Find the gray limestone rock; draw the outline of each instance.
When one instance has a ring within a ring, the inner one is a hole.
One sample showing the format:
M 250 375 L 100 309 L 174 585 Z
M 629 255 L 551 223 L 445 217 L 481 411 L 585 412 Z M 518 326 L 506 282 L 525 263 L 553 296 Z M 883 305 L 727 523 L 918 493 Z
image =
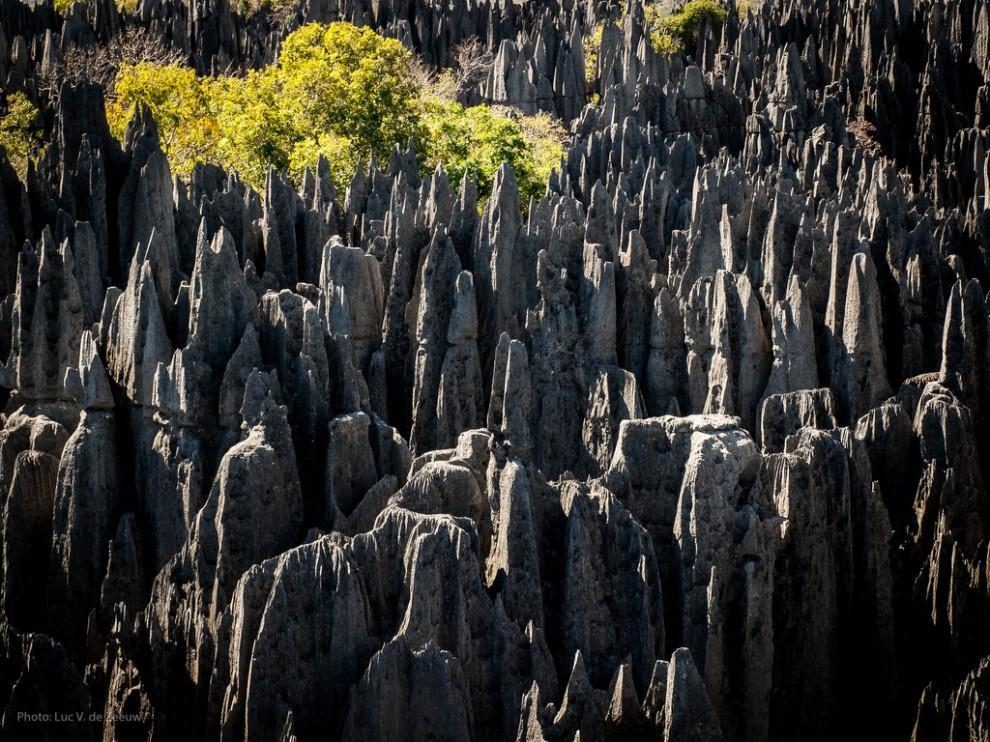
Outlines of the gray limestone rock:
M 46 596 L 44 589 L 52 539 L 52 517 L 58 461 L 52 455 L 36 451 L 23 451 L 16 457 L 9 489 L 5 497 L 3 512 L 3 549 L 2 556 L 3 600 L 1 606 L 6 621 L 19 630 L 28 631 L 40 629 L 45 623 Z
M 775 453 L 783 451 L 786 439 L 803 428 L 831 429 L 836 425 L 833 394 L 830 388 L 819 388 L 769 395 L 760 403 L 759 414 L 758 438 L 765 453 Z
M 29 124 L 41 147 L 0 153 L 0 690 L 3 739 L 455 739 L 475 742 L 605 740 L 825 741 L 853 733 L 864 738 L 985 739 L 990 449 L 989 172 L 990 18 L 984 2 L 769 2 L 699 23 L 676 50 L 656 48 L 655 8 L 642 4 L 303 0 L 287 14 L 215 0 L 143 0 L 129 13 L 97 0 L 57 13 L 46 3 L 0 7 L 0 82 L 39 109 Z M 107 122 L 105 57 L 173 55 L 201 75 L 234 74 L 275 63 L 288 33 L 305 23 L 345 21 L 396 40 L 415 58 L 415 84 L 437 87 L 451 75 L 460 105 L 494 104 L 507 132 L 519 125 L 526 148 L 495 148 L 472 128 L 469 162 L 431 163 L 435 141 L 380 142 L 355 172 L 333 172 L 323 156 L 295 181 L 267 162 L 263 190 L 207 161 L 179 170 L 177 133 L 142 105 L 118 144 Z M 19 712 L 103 711 L 104 723 L 47 727 L 17 722 Z
M 717 742 L 724 738 L 719 727 L 705 689 L 689 651 L 682 647 L 673 653 L 670 660 L 667 679 L 667 692 L 664 713 L 664 739 L 668 742 Z

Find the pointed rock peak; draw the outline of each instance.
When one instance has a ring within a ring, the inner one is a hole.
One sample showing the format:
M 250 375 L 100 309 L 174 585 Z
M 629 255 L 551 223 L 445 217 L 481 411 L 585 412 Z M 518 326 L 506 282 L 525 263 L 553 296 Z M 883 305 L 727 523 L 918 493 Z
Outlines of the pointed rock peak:
M 631 660 L 627 658 L 617 669 L 611 684 L 611 699 L 606 718 L 611 723 L 620 725 L 623 721 L 636 718 L 640 712 L 640 704 L 633 680 Z
M 74 273 L 74 254 L 72 250 L 70 241 L 68 237 L 66 237 L 59 246 L 58 253 L 62 260 L 65 271 Z
M 611 203 L 605 185 L 598 179 L 592 189 L 586 220 L 586 230 L 585 243 L 597 243 L 605 246 L 606 250 L 614 250 L 612 244 L 615 228 L 615 219 Z
M 239 416 L 245 398 L 244 389 L 250 377 L 263 362 L 257 328 L 253 323 L 247 323 L 239 343 L 224 371 L 220 389 L 220 406 L 219 411 L 222 419 L 226 416 Z
M 313 208 L 316 188 L 315 181 L 315 177 L 311 168 L 307 165 L 304 169 L 302 177 L 301 189 L 301 193 L 308 208 Z
M 245 327 L 241 340 L 235 353 L 235 356 L 243 356 L 260 357 L 261 353 L 258 331 L 254 323 L 250 322 Z
M 435 226 L 428 249 L 428 258 L 435 253 L 438 259 L 440 254 L 450 248 L 452 251 L 452 246 L 448 238 L 446 224 L 440 223 Z
M 510 339 L 508 333 L 502 332 L 499 338 L 495 352 L 492 387 L 487 422 L 488 429 L 492 431 L 499 431 L 502 425 L 506 376 Z
M 296 724 L 294 715 L 291 707 L 286 713 L 284 721 L 278 738 L 278 742 L 297 742 L 298 738 L 296 734 Z
M 531 441 L 529 423 L 531 396 L 528 357 L 525 345 L 521 341 L 512 340 L 509 345 L 505 377 L 505 387 L 501 430 L 512 447 L 522 451 L 530 449 Z
M 968 314 L 973 314 L 978 317 L 986 314 L 986 298 L 979 280 L 974 278 L 969 280 L 966 285 L 964 299 Z
M 560 707 L 554 719 L 554 726 L 564 725 L 570 728 L 580 725 L 581 719 L 590 712 L 595 713 L 592 709 L 592 705 L 595 701 L 594 692 L 587 674 L 580 649 L 575 654 L 575 658 L 567 685 L 564 692 Z
M 270 208 L 273 198 L 273 190 L 276 185 L 276 180 L 277 176 L 273 165 L 269 164 L 266 173 L 264 186 L 265 194 L 265 208 Z
M 136 105 L 132 117 L 126 127 L 124 137 L 125 151 L 132 152 L 136 149 L 140 141 L 154 142 L 154 148 L 159 149 L 159 136 L 157 124 L 147 104 Z
M 156 366 L 153 379 L 151 403 L 152 407 L 168 415 L 186 412 L 183 408 L 182 401 L 182 390 L 183 350 L 179 349 L 174 352 L 168 365 L 160 361 Z
M 498 209 L 502 207 L 506 207 L 518 211 L 519 207 L 519 194 L 516 176 L 511 166 L 507 163 L 503 163 L 497 170 L 493 183 L 490 204 L 496 204 L 492 208 Z
M 367 189 L 367 181 L 366 170 L 363 164 L 363 159 L 359 157 L 356 166 L 354 175 L 349 186 L 348 191 L 354 191 L 364 196 Z M 374 156 L 372 156 L 371 167 L 375 167 L 374 160 Z
M 866 252 L 858 251 L 853 255 L 850 270 L 850 289 L 855 284 L 859 292 L 855 295 L 858 297 L 864 292 L 869 290 L 869 282 L 872 281 L 875 285 L 876 277 L 876 270 L 872 260 Z
M 656 262 L 651 260 L 645 241 L 637 228 L 629 232 L 625 246 L 620 253 L 620 264 L 626 268 L 643 270 L 648 276 L 656 271 Z
M 50 256 L 58 252 L 58 246 L 55 240 L 50 226 L 46 225 L 42 231 L 38 244 L 37 251 L 43 262 L 46 256 Z
M 578 649 L 575 654 L 567 685 L 565 689 L 563 707 L 566 703 L 568 698 L 586 697 L 592 690 L 584 661 L 582 652 Z
M 253 322 L 248 322 L 245 326 L 239 342 L 224 371 L 224 384 L 233 383 L 233 376 L 241 378 L 241 383 L 245 383 L 252 370 L 261 364 L 261 343 L 258 337 L 258 329 Z M 237 401 L 236 408 L 239 409 L 242 401 L 241 397 Z
M 244 390 L 244 397 L 240 412 L 245 430 L 265 423 L 266 419 L 275 414 L 271 408 L 279 406 L 275 400 L 274 395 L 281 397 L 276 371 L 265 372 L 255 368 L 248 377 Z M 284 420 L 284 407 L 282 415 Z
M 952 335 L 961 335 L 962 329 L 963 308 L 962 307 L 962 289 L 963 285 L 961 280 L 957 280 L 953 283 L 946 306 L 943 337 L 943 354 L 945 350 L 948 338 Z M 944 364 L 944 354 L 943 356 L 943 366 Z
M 265 291 L 264 286 L 257 272 L 257 268 L 251 259 L 247 259 L 244 264 L 243 273 L 245 280 L 259 298 Z
M 705 687 L 696 667 L 690 651 L 685 646 L 676 650 L 671 658 L 668 670 L 664 739 L 668 742 L 721 742 L 723 736 Z
M 880 297 L 876 276 L 876 270 L 871 256 L 859 251 L 853 257 L 849 273 L 843 320 L 842 339 L 847 355 L 846 368 L 842 370 L 846 376 L 841 376 L 842 399 L 847 419 L 856 420 L 891 393 L 887 376 L 882 338 Z
M 532 619 L 527 622 L 525 630 L 525 634 L 530 643 L 532 644 L 538 630 L 533 620 Z
M 478 190 L 476 181 L 468 176 L 468 172 L 466 169 L 460 181 L 458 196 L 462 212 L 473 214 L 477 204 Z M 472 208 L 468 213 L 468 207 Z
M 511 456 L 502 471 L 498 483 L 499 503 L 494 541 L 488 560 L 487 568 L 489 584 L 500 583 L 507 613 L 515 621 L 533 622 L 538 626 L 543 625 L 543 609 L 541 597 L 539 558 L 534 528 L 527 470 Z
M 233 236 L 225 226 L 221 226 L 214 236 L 211 245 L 212 252 L 223 257 L 227 263 L 232 263 L 235 267 L 237 264 L 237 253 L 236 244 Z
M 209 225 L 206 217 L 202 217 L 199 222 L 196 235 L 196 242 L 194 251 L 195 259 L 198 262 L 209 247 L 210 242 L 209 237 Z
M 91 331 L 85 329 L 80 340 L 78 367 L 66 369 L 65 388 L 83 409 L 113 409 L 113 398 L 108 376 Z
M 112 376 L 125 390 L 129 398 L 139 404 L 150 405 L 157 363 L 169 363 L 172 356 L 173 347 L 167 333 L 151 263 L 146 261 L 132 269 L 132 279 L 115 305 L 106 348 L 108 369 Z
M 447 174 L 440 163 L 429 181 L 429 188 L 424 205 L 427 226 L 441 224 L 449 224 L 451 220 L 454 198 Z
M 449 188 L 449 180 L 446 171 L 442 162 L 439 162 L 434 170 L 431 182 L 431 189 L 435 191 L 439 188 Z
M 329 160 L 325 154 L 321 153 L 317 159 L 316 172 L 317 181 L 325 180 L 329 181 L 325 184 L 332 188 L 332 178 L 330 164 Z
M 455 284 L 455 290 L 454 303 L 447 330 L 447 342 L 453 345 L 473 340 L 478 337 L 478 326 L 476 300 L 472 274 L 467 271 L 462 271 L 458 274 Z
M 799 277 L 796 273 L 792 273 L 787 288 L 786 298 L 790 303 L 793 309 L 802 305 L 804 300 L 804 291 L 802 287 L 802 283 Z
M 283 428 L 287 427 L 287 407 L 276 402 L 273 396 L 272 391 L 268 391 L 261 403 L 258 419 L 258 425 L 267 431 Z
M 540 705 L 540 689 L 535 679 L 530 688 L 522 697 L 522 705 L 516 738 L 516 742 L 545 742 L 539 717 Z
M 659 719 L 663 712 L 666 700 L 666 693 L 669 665 L 668 661 L 657 660 L 654 665 L 650 681 L 643 701 L 642 708 L 648 719 L 655 722 Z

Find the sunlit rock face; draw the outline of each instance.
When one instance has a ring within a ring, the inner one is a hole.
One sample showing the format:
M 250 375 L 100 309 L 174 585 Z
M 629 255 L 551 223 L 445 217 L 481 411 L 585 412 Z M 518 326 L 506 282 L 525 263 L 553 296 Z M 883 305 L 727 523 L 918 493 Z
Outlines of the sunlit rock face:
M 641 4 L 300 0 L 286 14 L 245 14 L 225 1 L 141 0 L 131 15 L 102 0 L 66 11 L 0 0 L 0 82 L 43 101 L 52 140 L 23 183 L 0 154 L 0 738 L 11 739 L 559 742 L 609 740 L 780 742 L 842 739 L 990 741 L 990 313 L 985 292 L 990 280 L 990 10 L 985 2 L 767 1 L 729 10 L 721 27 L 702 26 L 691 54 L 657 55 Z M 236 176 L 202 164 L 188 181 L 173 178 L 154 120 L 139 110 L 122 145 L 110 136 L 98 83 L 44 85 L 69 44 L 104 45 L 138 25 L 201 71 L 257 66 L 275 60 L 280 39 L 303 21 L 365 24 L 400 40 L 428 65 L 454 67 L 467 40 L 490 62 L 460 99 L 556 116 L 571 131 L 565 157 L 540 198 L 521 204 L 516 173 L 503 164 L 489 194 L 437 171 L 417 173 L 415 152 L 398 144 L 390 161 L 363 166 L 340 194 L 323 159 L 296 185 L 272 171 L 261 195 Z M 585 58 L 586 40 L 608 18 L 595 59 Z

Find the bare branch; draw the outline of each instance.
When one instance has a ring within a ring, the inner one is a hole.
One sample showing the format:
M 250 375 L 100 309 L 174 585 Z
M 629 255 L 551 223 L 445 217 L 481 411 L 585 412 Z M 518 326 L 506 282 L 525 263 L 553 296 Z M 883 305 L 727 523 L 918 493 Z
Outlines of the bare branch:
M 100 84 L 107 93 L 111 91 L 116 74 L 122 66 L 146 62 L 161 65 L 184 63 L 185 59 L 181 52 L 168 46 L 157 36 L 149 33 L 142 27 L 129 27 L 104 46 L 72 46 L 63 54 L 42 83 L 42 92 L 50 96 L 56 95 L 63 81 L 74 83 L 84 80 Z
M 494 62 L 494 56 L 485 46 L 478 37 L 472 37 L 463 41 L 455 48 L 454 52 L 456 91 L 458 98 L 466 94 L 486 79 Z

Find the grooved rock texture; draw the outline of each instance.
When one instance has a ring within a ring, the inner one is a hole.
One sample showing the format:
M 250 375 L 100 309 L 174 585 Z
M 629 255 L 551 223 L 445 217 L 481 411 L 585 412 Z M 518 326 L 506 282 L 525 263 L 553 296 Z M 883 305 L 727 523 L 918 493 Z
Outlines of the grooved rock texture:
M 3 152 L 0 166 L 0 739 L 19 740 L 623 742 L 823 742 L 838 739 L 990 742 L 990 147 L 990 7 L 985 0 L 766 0 L 740 9 L 730 0 L 722 27 L 704 23 L 686 52 L 661 57 L 650 42 L 643 2 L 561 2 L 298 0 L 281 11 L 238 9 L 226 0 L 140 0 L 130 13 L 96 0 L 57 13 L 50 4 L 0 0 L 0 84 L 40 102 L 53 137 L 21 183 Z M 502 164 L 489 194 L 443 170 L 419 173 L 411 145 L 361 169 L 341 194 L 323 158 L 296 184 L 270 170 L 262 194 L 212 165 L 199 164 L 188 181 L 173 176 L 150 113 L 138 110 L 122 144 L 110 137 L 99 83 L 45 84 L 69 48 L 101 46 L 138 27 L 202 72 L 253 68 L 275 59 L 280 39 L 305 21 L 365 24 L 398 39 L 429 65 L 455 68 L 465 40 L 492 63 L 458 94 L 464 104 L 493 103 L 560 118 L 571 135 L 541 198 L 521 204 L 516 174 Z

